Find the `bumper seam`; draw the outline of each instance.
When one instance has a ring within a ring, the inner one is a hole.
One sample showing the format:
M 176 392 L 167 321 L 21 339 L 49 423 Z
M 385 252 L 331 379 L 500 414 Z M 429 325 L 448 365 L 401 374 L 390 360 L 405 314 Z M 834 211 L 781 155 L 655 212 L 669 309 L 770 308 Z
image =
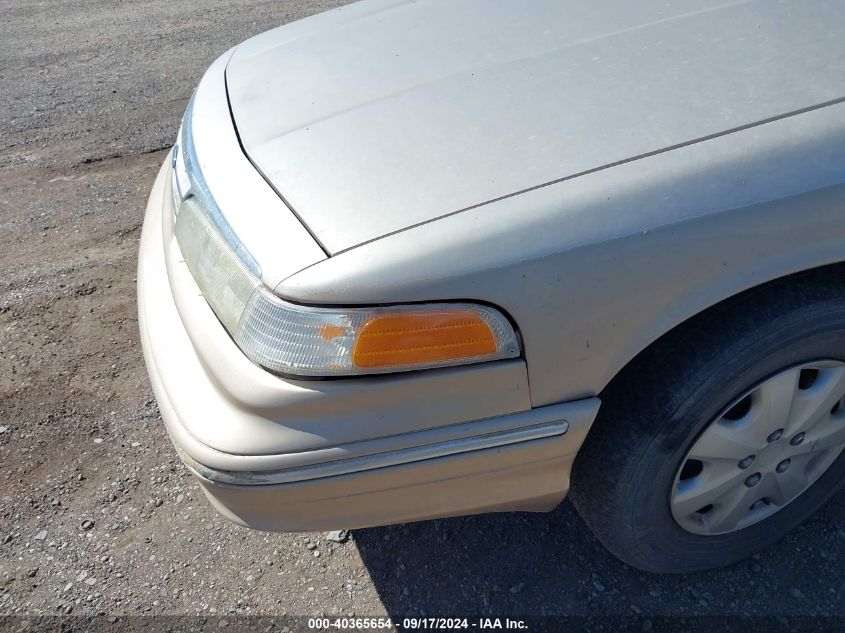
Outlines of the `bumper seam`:
M 234 485 L 268 485 L 300 482 L 340 475 L 354 474 L 387 467 L 403 465 L 466 453 L 503 447 L 563 435 L 569 430 L 569 424 L 564 420 L 522 428 L 440 442 L 414 447 L 292 468 L 267 471 L 229 471 L 211 468 L 201 464 L 179 449 L 180 457 L 197 475 L 212 483 Z

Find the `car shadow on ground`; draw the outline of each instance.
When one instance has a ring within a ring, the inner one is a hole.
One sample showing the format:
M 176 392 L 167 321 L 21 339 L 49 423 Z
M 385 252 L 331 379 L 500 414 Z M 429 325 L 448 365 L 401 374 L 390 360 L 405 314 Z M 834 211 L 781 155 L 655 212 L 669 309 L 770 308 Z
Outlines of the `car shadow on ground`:
M 845 581 L 838 564 L 845 550 L 845 491 L 829 502 L 820 512 L 780 542 L 749 560 L 724 569 L 685 575 L 656 575 L 638 571 L 618 561 L 601 546 L 567 500 L 551 514 L 514 513 L 442 520 L 355 531 L 354 539 L 384 606 L 394 620 L 404 617 L 466 615 L 498 617 L 556 615 L 587 616 L 615 615 L 672 616 L 777 615 L 790 616 L 845 614 Z

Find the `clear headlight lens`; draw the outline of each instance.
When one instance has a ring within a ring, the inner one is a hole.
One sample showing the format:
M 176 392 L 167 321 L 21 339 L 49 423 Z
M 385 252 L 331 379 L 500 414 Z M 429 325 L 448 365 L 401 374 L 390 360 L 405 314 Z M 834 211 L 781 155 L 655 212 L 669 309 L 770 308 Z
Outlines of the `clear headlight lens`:
M 458 303 L 364 308 L 325 308 L 302 306 L 282 300 L 262 285 L 257 264 L 237 240 L 208 192 L 194 156 L 190 125 L 191 109 L 189 105 L 177 147 L 172 178 L 176 208 L 175 235 L 186 264 L 209 305 L 242 351 L 257 364 L 279 373 L 303 376 L 327 376 L 384 373 L 473 363 L 519 356 L 520 349 L 510 322 L 498 311 L 483 305 Z

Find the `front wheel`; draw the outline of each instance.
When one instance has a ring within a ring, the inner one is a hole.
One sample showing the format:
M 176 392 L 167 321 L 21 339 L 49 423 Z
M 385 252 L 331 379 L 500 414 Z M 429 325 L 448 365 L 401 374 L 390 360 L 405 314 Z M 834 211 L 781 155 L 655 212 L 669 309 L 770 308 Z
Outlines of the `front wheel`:
M 643 570 L 658 572 L 687 572 L 726 565 L 745 558 L 776 541 L 817 510 L 845 481 L 845 291 L 840 284 L 811 276 L 802 283 L 782 283 L 763 288 L 729 302 L 682 326 L 635 360 L 604 393 L 601 413 L 573 468 L 571 499 L 601 542 L 619 558 Z

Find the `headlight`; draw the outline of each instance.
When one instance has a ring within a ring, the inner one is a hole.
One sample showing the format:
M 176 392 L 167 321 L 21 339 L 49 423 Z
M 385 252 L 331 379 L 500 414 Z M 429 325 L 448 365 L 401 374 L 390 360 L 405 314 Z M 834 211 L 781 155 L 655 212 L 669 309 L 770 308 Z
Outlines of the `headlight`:
M 202 178 L 193 150 L 189 106 L 182 128 L 172 175 L 176 208 L 175 235 L 186 264 L 209 305 L 242 351 L 257 364 L 279 373 L 304 376 L 328 376 L 384 373 L 473 363 L 519 356 L 519 346 L 512 325 L 499 311 L 483 305 L 459 303 L 363 308 L 325 308 L 301 306 L 280 299 L 261 284 L 259 267 L 239 242 L 217 207 Z

